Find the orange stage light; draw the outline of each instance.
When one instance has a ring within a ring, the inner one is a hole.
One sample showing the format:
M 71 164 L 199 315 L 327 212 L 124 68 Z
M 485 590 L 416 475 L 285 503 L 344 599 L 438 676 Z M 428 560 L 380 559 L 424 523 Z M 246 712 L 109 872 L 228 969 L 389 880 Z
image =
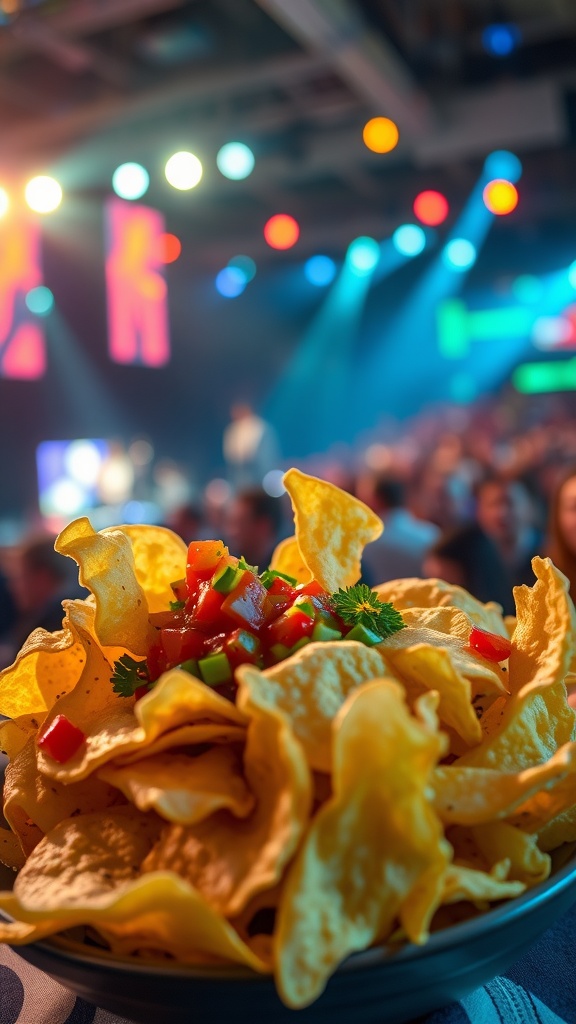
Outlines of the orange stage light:
M 268 244 L 273 248 L 281 250 L 289 249 L 298 241 L 300 230 L 298 223 L 294 218 L 286 214 L 278 214 L 271 217 L 264 226 L 264 237 Z
M 512 183 L 504 179 L 495 179 L 487 183 L 483 191 L 483 199 L 486 206 L 489 211 L 496 215 L 505 215 L 510 213 L 516 208 L 519 198 L 517 189 Z
M 368 121 L 364 127 L 363 132 L 363 140 L 368 149 L 377 153 L 387 153 L 394 149 L 398 143 L 399 139 L 399 131 L 397 126 L 391 119 L 384 117 L 375 117 Z
M 171 233 L 163 233 L 159 238 L 159 258 L 162 263 L 167 264 L 175 262 L 181 254 L 182 246 L 180 241 L 177 236 Z
M 413 209 L 416 216 L 422 223 L 431 226 L 437 226 L 443 222 L 447 217 L 449 212 L 449 205 L 444 195 L 434 190 L 427 190 L 418 194 L 415 199 L 413 205 Z

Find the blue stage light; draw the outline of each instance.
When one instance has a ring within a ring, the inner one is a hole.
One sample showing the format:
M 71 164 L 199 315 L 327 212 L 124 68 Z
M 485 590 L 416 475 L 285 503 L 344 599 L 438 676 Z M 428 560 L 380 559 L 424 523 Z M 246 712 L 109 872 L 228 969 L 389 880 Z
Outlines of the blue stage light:
M 47 316 L 51 311 L 54 305 L 54 295 L 48 287 L 42 285 L 33 288 L 25 295 L 25 303 L 29 311 L 38 316 Z
M 464 271 L 470 268 L 475 263 L 477 256 L 477 251 L 474 245 L 468 239 L 460 238 L 454 238 L 445 247 L 442 252 L 442 258 L 446 266 L 453 270 Z
M 518 46 L 521 38 L 521 34 L 519 29 L 516 25 L 508 23 L 495 23 L 487 26 L 482 33 L 482 39 L 485 50 L 493 56 L 500 57 L 505 57 L 510 55 Z
M 150 180 L 147 170 L 141 165 L 137 163 L 132 162 L 125 163 L 116 168 L 112 177 L 112 185 L 114 190 L 119 197 L 128 200 L 136 200 L 143 196 L 148 189 Z
M 568 279 L 571 286 L 576 290 L 576 260 L 570 266 L 568 270 Z
M 415 256 L 422 252 L 426 244 L 426 236 L 424 230 L 417 225 L 411 224 L 404 224 L 395 230 L 392 237 L 392 241 L 396 249 L 402 254 L 408 256 Z
M 229 260 L 228 266 L 230 268 L 234 268 L 240 271 L 244 275 L 247 284 L 249 282 L 255 277 L 257 269 L 256 263 L 251 257 L 244 255 L 238 255 Z
M 360 236 L 350 243 L 347 254 L 347 258 L 350 267 L 356 275 L 361 276 L 366 275 L 372 272 L 378 264 L 380 257 L 380 247 L 375 239 L 368 236 Z
M 231 298 L 239 296 L 245 289 L 247 282 L 246 275 L 237 267 L 228 266 L 220 271 L 216 277 L 215 284 L 217 291 L 223 296 L 227 298 Z
M 309 258 L 304 265 L 304 273 L 308 281 L 315 286 L 321 287 L 329 285 L 334 279 L 336 272 L 336 264 L 330 257 L 323 255 L 317 255 Z
M 515 184 L 520 178 L 523 170 L 521 161 L 514 153 L 504 150 L 498 150 L 489 154 L 485 161 L 484 168 L 487 180 L 498 179 L 504 179 Z
M 221 147 L 217 155 L 216 160 L 218 168 L 223 175 L 228 178 L 234 180 L 241 180 L 249 176 L 253 169 L 255 164 L 255 158 L 251 149 L 245 144 L 238 142 L 230 142 Z

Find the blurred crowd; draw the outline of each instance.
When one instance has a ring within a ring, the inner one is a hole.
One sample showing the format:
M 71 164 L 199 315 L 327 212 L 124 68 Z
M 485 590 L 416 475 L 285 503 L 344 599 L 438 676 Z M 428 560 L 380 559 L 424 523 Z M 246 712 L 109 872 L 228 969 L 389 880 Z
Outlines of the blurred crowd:
M 355 494 L 381 516 L 385 529 L 380 539 L 364 549 L 363 579 L 371 585 L 406 576 L 438 577 L 464 587 L 482 601 L 496 600 L 508 615 L 514 613 L 512 586 L 534 582 L 530 561 L 535 554 L 549 555 L 569 580 L 572 598 L 576 598 L 576 414 L 557 400 L 515 407 L 509 403 L 442 411 L 419 418 L 401 428 L 389 428 L 352 458 L 315 457 L 299 465 L 305 470 L 328 479 Z M 58 629 L 62 621 L 61 598 L 81 596 L 74 564 L 53 552 L 54 536 L 36 535 L 9 549 L 0 550 L 0 669 L 11 662 L 32 628 Z M 197 538 L 221 537 L 234 553 L 263 568 L 267 566 L 276 543 L 293 531 L 291 511 L 287 496 L 274 497 L 259 485 L 236 481 L 236 486 L 207 487 L 202 501 L 173 508 L 165 523 L 187 542 Z

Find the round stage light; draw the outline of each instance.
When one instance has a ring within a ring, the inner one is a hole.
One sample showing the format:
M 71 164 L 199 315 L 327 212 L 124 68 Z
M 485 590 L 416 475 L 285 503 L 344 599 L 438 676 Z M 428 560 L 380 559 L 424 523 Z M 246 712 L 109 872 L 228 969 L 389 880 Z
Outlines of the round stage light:
M 257 269 L 255 261 L 248 256 L 242 255 L 241 254 L 232 258 L 228 263 L 228 267 L 237 269 L 243 273 L 247 283 L 251 281 L 255 277 Z
M 245 144 L 238 142 L 229 142 L 220 148 L 217 155 L 216 160 L 217 165 L 222 175 L 232 180 L 242 180 L 249 176 L 253 169 L 255 164 L 255 158 L 251 149 Z
M 50 289 L 45 286 L 38 286 L 28 291 L 25 297 L 25 303 L 29 311 L 38 316 L 45 316 L 49 314 L 54 305 L 54 296 Z
M 543 297 L 544 288 L 541 280 L 537 276 L 525 274 L 527 275 L 521 275 L 515 279 L 512 285 L 512 292 L 517 301 L 527 304 L 537 303 Z
M 316 255 L 309 258 L 304 265 L 304 273 L 308 281 L 315 286 L 320 287 L 329 285 L 333 280 L 336 274 L 336 264 L 330 257 L 323 255 Z
M 197 186 L 202 177 L 203 170 L 201 162 L 198 157 L 190 152 L 184 151 L 179 151 L 171 156 L 168 160 L 165 166 L 165 176 L 170 185 L 177 189 L 182 191 L 191 189 Z
M 171 233 L 163 233 L 158 237 L 159 249 L 159 258 L 162 263 L 167 264 L 175 262 L 180 256 L 182 249 L 181 243 L 177 236 Z
M 404 255 L 413 257 L 422 252 L 426 244 L 426 236 L 424 230 L 417 225 L 409 224 L 404 224 L 397 228 L 393 234 L 392 239 L 393 244 L 397 251 Z
M 243 272 L 237 268 L 228 266 L 221 270 L 216 277 L 215 285 L 217 290 L 223 297 L 230 298 L 238 297 L 246 288 L 247 280 Z
M 262 486 L 265 492 L 272 497 L 279 498 L 287 492 L 283 482 L 284 472 L 283 470 L 275 469 L 266 473 L 262 481 Z
M 128 162 L 117 167 L 112 176 L 112 185 L 115 192 L 119 197 L 128 200 L 134 200 L 138 199 L 144 195 L 148 189 L 150 180 L 148 172 L 142 165 L 132 162 Z
M 488 155 L 484 164 L 484 171 L 489 179 L 501 178 L 514 183 L 518 181 L 522 174 L 522 164 L 519 158 L 512 152 L 505 150 L 497 150 Z
M 474 245 L 468 239 L 460 238 L 454 238 L 445 247 L 442 252 L 442 257 L 445 264 L 452 270 L 464 271 L 470 268 L 475 263 L 477 256 L 477 251 Z
M 8 194 L 5 189 L 0 187 L 0 217 L 4 216 L 8 210 L 10 204 Z
M 428 226 L 437 226 L 444 222 L 448 215 L 449 211 L 449 205 L 447 199 L 440 193 L 434 190 L 425 190 L 417 195 L 413 204 L 413 209 L 416 216 L 421 222 Z
M 264 227 L 264 236 L 267 243 L 273 248 L 281 250 L 285 250 L 295 245 L 299 238 L 300 230 L 298 223 L 292 216 L 285 214 L 278 214 L 271 217 L 266 223 Z
M 514 184 L 504 179 L 496 179 L 487 183 L 483 191 L 483 201 L 488 210 L 495 215 L 502 216 L 511 213 L 517 206 L 519 197 L 518 192 Z
M 387 153 L 394 149 L 398 143 L 399 139 L 399 131 L 397 126 L 391 119 L 384 117 L 374 117 L 365 124 L 363 131 L 363 140 L 368 149 L 377 153 Z
M 347 254 L 347 260 L 353 272 L 360 276 L 366 275 L 372 272 L 378 264 L 380 257 L 380 246 L 376 240 L 368 236 L 360 236 L 353 241 L 349 246 Z
M 495 23 L 487 26 L 482 33 L 482 39 L 485 50 L 493 56 L 500 57 L 505 57 L 510 55 L 517 47 L 521 39 L 521 34 L 519 29 L 516 25 L 507 23 Z
M 45 214 L 55 211 L 60 205 L 62 198 L 62 190 L 60 184 L 52 177 L 43 175 L 32 178 L 25 187 L 25 196 L 28 206 L 35 212 Z
M 571 286 L 576 290 L 576 260 L 570 266 L 568 270 L 568 279 Z

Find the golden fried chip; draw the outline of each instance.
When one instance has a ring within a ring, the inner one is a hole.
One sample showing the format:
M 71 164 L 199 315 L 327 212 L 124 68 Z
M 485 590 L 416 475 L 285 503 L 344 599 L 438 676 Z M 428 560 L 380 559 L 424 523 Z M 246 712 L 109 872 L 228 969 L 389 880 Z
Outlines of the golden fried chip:
M 507 674 L 498 666 L 473 651 L 463 639 L 427 627 L 407 625 L 404 629 L 398 631 L 378 645 L 378 650 L 393 669 L 397 653 L 423 645 L 446 650 L 449 654 L 454 670 L 471 682 L 471 693 L 473 698 L 494 697 L 500 694 L 507 694 Z
M 232 927 L 220 916 L 183 880 L 170 873 L 158 873 L 140 877 L 140 866 L 157 832 L 159 821 L 155 815 L 142 815 L 130 806 L 106 812 L 66 820 L 56 827 L 35 849 L 15 882 L 14 892 L 0 893 L 0 908 L 17 920 L 12 923 L 0 922 L 0 940 L 16 944 L 28 942 L 79 924 L 91 925 L 116 938 L 126 952 L 147 948 L 167 952 L 185 962 L 195 962 L 195 953 L 203 954 L 247 965 L 260 972 L 269 968 L 239 937 Z
M 332 721 L 349 693 L 363 683 L 384 674 L 384 662 L 376 650 L 354 641 L 346 642 L 309 643 L 293 656 L 273 667 L 262 672 L 250 665 L 239 666 L 236 675 L 239 686 L 238 705 L 243 708 L 244 692 L 271 708 L 279 708 L 288 716 L 295 734 L 303 746 L 309 764 L 315 771 L 330 772 L 332 756 Z
M 236 817 L 245 817 L 251 812 L 255 801 L 243 778 L 241 760 L 237 752 L 229 747 L 215 747 L 193 758 L 184 754 L 162 753 L 149 757 L 127 766 L 120 766 L 110 763 L 97 771 L 98 777 L 120 790 L 141 811 L 153 810 L 166 820 L 182 824 L 192 824 L 202 820 L 219 809 L 226 808 Z
M 362 502 L 334 485 L 305 474 L 293 467 L 284 476 L 283 481 L 291 500 L 295 516 L 295 530 L 298 546 L 306 565 L 316 580 L 330 593 L 354 584 L 359 579 L 361 570 L 360 563 L 363 549 L 366 544 L 377 539 L 383 531 L 383 524 L 379 517 Z
M 170 601 L 174 601 L 174 595 L 170 587 L 171 583 L 183 577 L 186 571 L 187 547 L 183 540 L 169 529 L 152 525 L 126 525 L 116 528 L 104 529 L 101 534 L 105 537 L 118 530 L 128 538 L 132 548 L 136 578 L 145 595 L 150 613 L 167 610 Z
M 257 893 L 273 888 L 279 881 L 286 865 L 294 854 L 308 821 L 311 807 L 311 779 L 301 746 L 293 735 L 288 719 L 281 711 L 257 703 L 258 695 L 252 695 L 243 702 L 244 709 L 251 715 L 244 758 L 245 778 L 256 800 L 256 806 L 247 818 L 237 820 L 224 810 L 193 826 L 166 825 L 161 838 L 144 862 L 143 871 L 171 870 L 180 875 L 196 889 L 216 911 L 227 917 L 237 916 Z
M 392 602 L 398 610 L 413 608 L 423 608 L 438 609 L 447 606 L 452 606 L 464 612 L 473 624 L 491 632 L 507 636 L 501 608 L 498 604 L 491 602 L 484 604 L 475 598 L 461 587 L 451 584 L 439 579 L 422 579 L 417 577 L 390 581 L 375 587 L 376 591 L 382 602 Z
M 525 891 L 527 885 L 517 880 L 507 880 L 507 876 L 510 865 L 508 860 L 497 864 L 488 872 L 456 864 L 448 865 L 444 879 L 444 890 L 442 898 L 442 904 L 451 904 L 462 901 L 469 901 L 476 905 L 478 909 L 485 910 L 488 903 L 503 899 L 513 898 Z
M 538 836 L 528 835 L 519 829 L 506 822 L 493 822 L 471 828 L 471 834 L 481 853 L 490 865 L 507 860 L 510 865 L 507 878 L 519 881 L 530 887 L 543 881 L 549 876 L 551 867 L 550 857 L 538 848 Z
M 534 558 L 532 564 L 539 580 L 533 588 L 522 587 L 514 589 L 518 615 L 509 664 L 509 679 L 512 695 L 508 701 L 497 701 L 486 711 L 484 726 L 486 735 L 482 743 L 462 757 L 458 764 L 494 768 L 508 772 L 518 771 L 546 761 L 564 744 L 576 738 L 576 714 L 567 702 L 564 682 L 571 660 L 575 641 L 574 608 L 567 592 L 567 582 L 548 559 Z
M 469 639 L 473 623 L 466 614 L 458 608 L 451 606 L 443 607 L 410 607 L 402 610 L 402 617 L 406 626 L 418 629 L 426 629 L 441 633 L 451 638 L 456 638 L 467 644 Z
M 93 778 L 65 786 L 40 774 L 37 769 L 35 741 L 31 738 L 18 755 L 6 767 L 4 788 L 4 816 L 19 840 L 25 854 L 29 854 L 39 841 L 61 821 L 69 817 L 105 809 L 114 805 L 125 802 L 121 794 L 110 785 Z
M 136 577 L 135 562 L 130 541 L 127 535 L 116 528 L 97 534 L 86 517 L 82 517 L 65 528 L 56 540 L 55 547 L 57 551 L 75 560 L 79 566 L 79 582 L 91 591 L 95 600 L 95 633 L 101 645 L 120 647 L 136 655 L 146 655 L 152 637 L 146 596 Z
M 24 864 L 26 859 L 18 838 L 13 832 L 6 828 L 0 826 L 0 863 L 9 868 L 15 871 L 20 870 Z
M 419 685 L 423 691 L 428 689 L 437 691 L 440 697 L 438 711 L 439 719 L 454 729 L 467 745 L 472 746 L 480 742 L 482 738 L 482 731 L 471 701 L 471 683 L 455 669 L 448 651 L 443 648 L 419 644 L 402 650 L 397 650 L 390 656 L 394 669 L 404 678 Z
M 347 955 L 388 937 L 398 916 L 413 942 L 426 941 L 429 914 L 436 907 L 449 853 L 440 824 L 426 796 L 429 779 L 440 752 L 441 742 L 407 712 L 401 688 L 392 679 L 370 682 L 351 693 L 336 719 L 333 775 L 334 795 L 318 812 L 289 873 L 281 898 L 275 942 L 276 980 L 281 997 L 291 1007 L 306 1006 L 321 993 L 331 973 Z
M 24 747 L 30 738 L 36 735 L 46 716 L 46 711 L 35 715 L 24 715 L 18 716 L 13 720 L 8 719 L 0 723 L 0 751 L 6 753 L 10 761 L 14 759 Z
M 298 583 L 308 583 L 312 578 L 312 574 L 306 565 L 299 548 L 297 540 L 295 536 L 291 536 L 279 542 L 273 553 L 270 563 L 270 568 L 296 579 Z
M 94 628 L 94 608 L 86 601 L 75 600 L 63 602 L 63 629 L 52 633 L 40 628 L 33 631 L 19 653 L 14 664 L 0 672 L 0 714 L 13 719 L 25 716 L 37 716 L 53 707 L 57 698 L 73 689 L 81 675 L 85 660 L 85 650 L 79 634 L 79 629 L 89 634 Z M 16 734 L 11 730 L 12 739 L 17 740 Z
M 231 744 L 244 744 L 246 739 L 246 728 L 238 725 L 228 725 L 215 722 L 200 722 L 189 725 L 181 725 L 164 733 L 145 745 L 145 749 L 138 747 L 128 752 L 114 757 L 114 764 L 121 767 L 134 764 L 141 760 L 143 756 L 147 758 L 168 750 L 174 750 L 178 748 L 192 748 L 208 744 L 212 745 Z
M 444 824 L 480 825 L 513 815 L 518 808 L 531 806 L 530 819 L 527 810 L 523 815 L 524 820 L 514 818 L 525 831 L 536 831 L 546 819 L 544 807 L 549 811 L 549 820 L 568 806 L 563 799 L 576 803 L 576 743 L 568 743 L 562 747 L 545 763 L 517 772 L 506 772 L 491 768 L 464 766 L 459 761 L 451 765 L 439 765 L 433 775 L 434 805 Z

